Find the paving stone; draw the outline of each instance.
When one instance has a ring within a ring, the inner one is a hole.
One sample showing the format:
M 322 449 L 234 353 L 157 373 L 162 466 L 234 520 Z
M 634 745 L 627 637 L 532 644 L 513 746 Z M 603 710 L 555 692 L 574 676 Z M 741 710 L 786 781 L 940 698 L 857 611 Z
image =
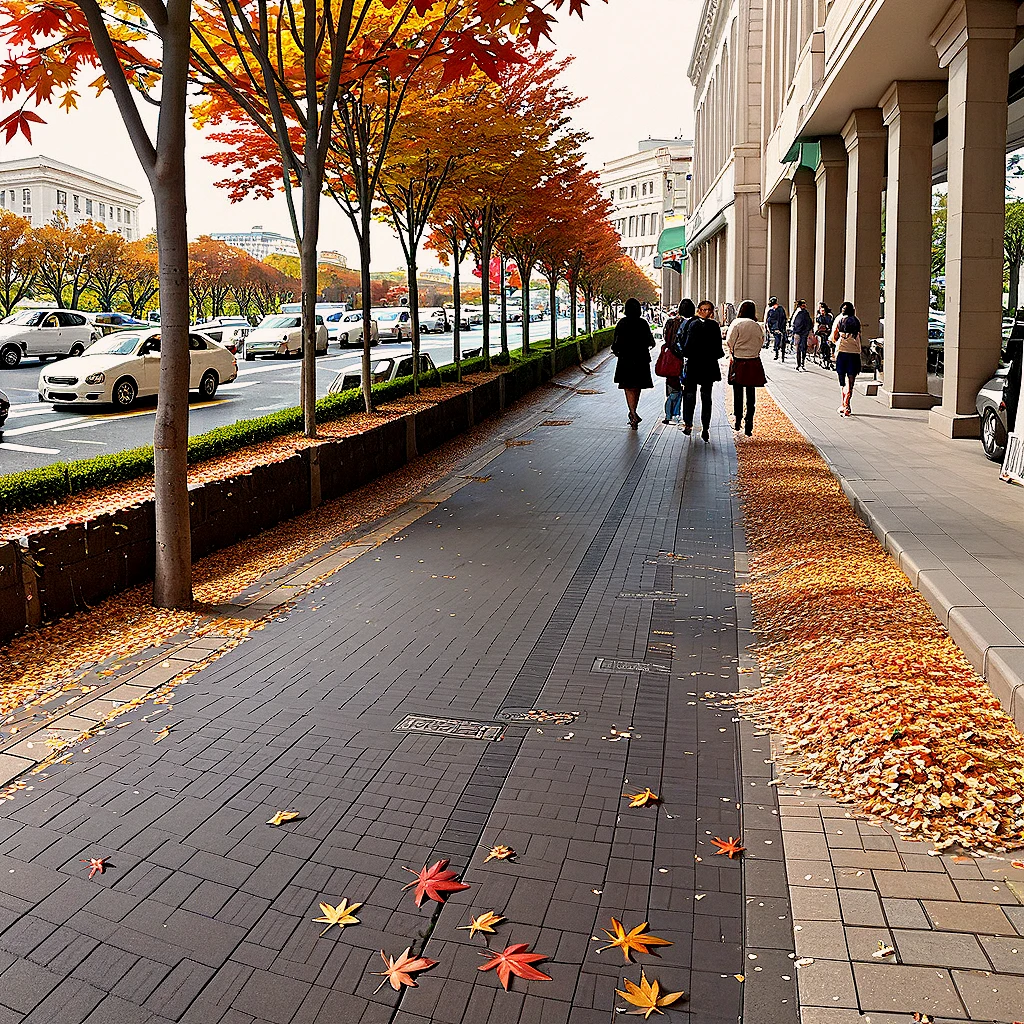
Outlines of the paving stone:
M 1005 938 L 990 936 L 977 936 L 979 941 L 995 970 L 1003 973 L 1024 975 L 1024 943 L 1018 938 Z
M 958 895 L 957 891 L 949 877 L 942 873 L 914 872 L 900 872 L 879 870 L 872 873 L 879 892 L 883 897 L 891 897 L 929 900 L 945 900 L 956 899 Z
M 798 973 L 798 989 L 801 1006 L 824 1006 L 838 1008 L 859 1006 L 853 971 L 849 962 L 815 959 L 813 963 L 797 969 Z
M 969 1014 L 977 1020 L 1017 1020 L 1024 1003 L 1024 977 L 959 970 L 953 970 L 953 978 Z
M 968 904 L 950 901 L 924 901 L 923 906 L 934 928 L 944 931 L 961 932 L 967 931 L 976 934 L 1003 935 L 1015 935 L 1016 930 L 1000 906 L 979 904 Z M 1020 921 L 1024 925 L 1024 917 Z
M 898 929 L 892 933 L 901 963 L 985 970 L 989 969 L 989 963 L 976 937 L 972 934 L 931 931 L 902 930 Z
M 918 1012 L 941 1016 L 964 1017 L 965 1011 L 949 972 L 933 968 L 888 964 L 855 963 L 853 967 L 861 1009 L 865 1012 L 901 1012 L 907 1014 Z

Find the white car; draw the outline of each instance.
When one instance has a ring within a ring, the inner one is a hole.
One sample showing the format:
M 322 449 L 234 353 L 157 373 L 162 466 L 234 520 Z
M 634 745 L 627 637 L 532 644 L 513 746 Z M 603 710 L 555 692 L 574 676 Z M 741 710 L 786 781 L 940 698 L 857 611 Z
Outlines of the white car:
M 258 326 L 247 334 L 244 340 L 244 358 L 248 361 L 253 361 L 258 356 L 280 356 L 302 355 L 302 341 L 301 316 L 296 313 L 283 313 L 265 316 Z M 328 330 L 321 315 L 316 315 L 316 337 L 315 348 L 317 356 L 328 352 Z
M 375 384 L 413 375 L 413 358 L 411 353 L 375 360 L 371 366 L 371 383 Z M 360 364 L 354 364 L 339 373 L 329 389 L 329 393 L 336 393 L 353 388 L 362 387 L 362 370 Z M 425 374 L 437 368 L 428 353 L 420 353 L 420 373 Z
M 246 318 L 239 316 L 222 316 L 194 324 L 193 329 L 207 336 L 220 343 L 232 353 L 237 353 L 241 347 L 245 337 L 251 332 L 252 326 Z
M 396 340 L 400 342 L 411 338 L 412 333 L 411 314 L 408 307 L 382 307 L 371 310 L 371 315 L 377 323 L 380 339 Z
M 342 309 L 329 314 L 325 317 L 330 341 L 337 341 L 342 348 L 352 345 L 360 345 L 363 340 L 363 318 L 361 312 L 349 312 Z M 379 330 L 376 320 L 371 318 L 371 324 L 370 337 L 371 345 L 376 344 L 379 339 Z
M 25 356 L 37 357 L 42 361 L 49 357 L 79 356 L 101 333 L 81 312 L 63 310 L 29 310 L 13 314 L 0 321 L 0 366 L 11 369 L 17 367 Z
M 160 352 L 160 328 L 151 328 L 146 330 L 117 332 L 96 342 L 82 355 L 41 370 L 38 385 L 39 400 L 57 405 L 96 405 L 111 404 L 122 409 L 128 409 L 137 398 L 157 395 L 159 386 Z M 205 335 L 190 331 L 188 336 L 190 353 L 190 390 L 196 390 L 203 399 L 212 399 L 220 385 L 233 381 L 237 375 L 237 363 L 234 355 Z

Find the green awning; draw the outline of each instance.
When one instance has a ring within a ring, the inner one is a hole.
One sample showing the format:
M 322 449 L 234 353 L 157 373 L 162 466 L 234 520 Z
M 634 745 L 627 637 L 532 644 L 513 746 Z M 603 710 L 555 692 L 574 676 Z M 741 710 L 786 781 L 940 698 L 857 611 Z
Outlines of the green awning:
M 664 228 L 659 237 L 657 245 L 657 250 L 659 254 L 680 250 L 685 251 L 685 225 L 678 225 Z
M 802 167 L 806 167 L 813 171 L 817 170 L 820 162 L 820 141 L 803 141 L 796 139 L 780 162 L 784 164 L 798 163 Z

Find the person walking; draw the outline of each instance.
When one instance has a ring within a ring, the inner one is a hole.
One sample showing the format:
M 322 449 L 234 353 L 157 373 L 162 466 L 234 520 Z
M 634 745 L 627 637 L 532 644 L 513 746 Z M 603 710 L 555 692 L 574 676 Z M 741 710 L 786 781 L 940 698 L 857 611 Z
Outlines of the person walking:
M 777 297 L 773 296 L 769 299 L 769 307 L 765 316 L 765 329 L 768 335 L 772 339 L 774 350 L 774 359 L 785 361 L 786 350 L 788 317 L 786 309 L 779 303 Z
M 709 430 L 713 411 L 712 400 L 713 383 L 722 379 L 719 361 L 724 355 L 721 324 L 714 319 L 715 305 L 709 300 L 702 300 L 696 310 L 696 317 L 687 324 L 683 344 L 683 353 L 686 365 L 683 381 L 683 417 L 685 434 L 690 434 L 692 430 L 698 388 L 701 398 L 702 439 L 708 443 L 710 439 Z
M 830 337 L 832 331 L 834 320 L 830 307 L 823 301 L 818 306 L 815 321 L 815 335 L 818 341 L 817 352 L 819 364 L 823 367 L 828 369 L 832 368 Z
M 813 327 L 810 315 L 805 300 L 799 299 L 796 304 L 796 309 L 792 321 L 792 329 L 796 351 L 796 369 L 806 371 L 806 360 L 808 348 L 808 340 Z
M 725 342 L 725 346 L 730 358 L 728 381 L 733 386 L 734 412 L 734 427 L 737 432 L 744 428 L 746 436 L 752 436 L 756 398 L 756 389 L 765 385 L 766 377 L 760 356 L 764 334 L 761 324 L 757 322 L 755 303 L 747 299 L 739 307 L 736 318 L 729 327 Z
M 683 361 L 682 344 L 686 326 L 695 315 L 695 307 L 691 299 L 685 297 L 666 324 L 663 332 L 665 343 L 681 363 Z M 679 422 L 683 395 L 681 376 L 666 376 L 666 396 L 664 424 Z
M 628 419 L 631 429 L 636 430 L 642 418 L 636 412 L 641 390 L 654 388 L 650 366 L 651 356 L 650 351 L 655 347 L 655 340 L 649 324 L 642 314 L 642 308 L 637 298 L 628 298 L 624 305 L 624 315 L 616 324 L 611 352 L 618 358 L 614 379 L 625 395 L 628 411 Z
M 842 403 L 837 411 L 841 416 L 851 416 L 851 399 L 856 376 L 861 372 L 861 324 L 855 313 L 855 308 L 851 302 L 845 300 L 840 307 L 840 316 L 836 319 L 833 331 L 833 340 L 836 344 L 835 367 L 841 388 Z

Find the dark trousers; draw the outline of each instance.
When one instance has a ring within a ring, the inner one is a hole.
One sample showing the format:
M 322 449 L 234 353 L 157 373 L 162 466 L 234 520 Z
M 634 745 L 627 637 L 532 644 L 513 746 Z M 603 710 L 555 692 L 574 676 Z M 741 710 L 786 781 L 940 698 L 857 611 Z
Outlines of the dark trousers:
M 745 386 L 734 383 L 733 387 L 734 409 L 734 415 L 737 425 L 742 421 L 747 432 L 752 432 L 755 412 L 756 396 L 756 388 L 752 386 Z M 744 390 L 746 399 L 745 418 L 744 415 Z
M 783 361 L 785 360 L 787 339 L 786 331 L 782 330 L 773 330 L 772 333 L 774 341 L 774 354 L 777 359 L 780 354 Z
M 805 365 L 808 348 L 808 335 L 804 334 L 796 336 L 796 364 L 799 369 Z
M 699 384 L 701 400 L 701 419 L 703 430 L 709 430 L 713 411 L 712 400 L 713 382 Z M 684 387 L 683 398 L 683 423 L 692 427 L 696 406 L 698 385 L 686 383 Z

